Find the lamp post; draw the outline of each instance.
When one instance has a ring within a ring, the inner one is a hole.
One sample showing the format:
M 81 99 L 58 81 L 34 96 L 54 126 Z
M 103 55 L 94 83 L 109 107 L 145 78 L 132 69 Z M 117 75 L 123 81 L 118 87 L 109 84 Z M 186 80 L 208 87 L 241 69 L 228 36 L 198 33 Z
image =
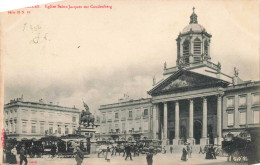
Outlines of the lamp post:
M 126 130 L 124 131 L 125 139 L 125 144 L 126 142 Z

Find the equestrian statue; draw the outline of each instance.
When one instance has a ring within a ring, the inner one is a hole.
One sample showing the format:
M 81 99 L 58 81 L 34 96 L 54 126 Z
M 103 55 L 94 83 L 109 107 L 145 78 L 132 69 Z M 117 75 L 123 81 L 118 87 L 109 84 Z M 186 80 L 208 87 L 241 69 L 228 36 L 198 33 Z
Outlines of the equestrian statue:
M 87 104 L 83 101 L 83 103 L 85 110 L 82 110 L 80 118 L 80 123 L 78 124 L 82 125 L 82 124 L 87 127 L 91 126 L 90 125 L 90 122 L 93 128 L 95 126 L 94 121 L 95 123 L 95 118 L 89 110 L 89 108 Z

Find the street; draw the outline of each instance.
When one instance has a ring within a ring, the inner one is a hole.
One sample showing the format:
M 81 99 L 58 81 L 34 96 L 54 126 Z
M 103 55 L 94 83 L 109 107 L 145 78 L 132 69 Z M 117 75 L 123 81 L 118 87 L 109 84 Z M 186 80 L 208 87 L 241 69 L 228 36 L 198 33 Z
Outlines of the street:
M 192 158 L 188 158 L 188 161 L 184 162 L 180 160 L 181 156 L 181 153 L 174 153 L 172 154 L 169 153 L 165 154 L 160 154 L 154 155 L 153 160 L 153 165 L 175 165 L 182 164 L 197 165 L 201 164 L 206 165 L 220 165 L 224 164 L 231 165 L 247 165 L 247 163 L 243 163 L 227 162 L 227 158 L 225 157 L 217 157 L 217 159 L 207 160 L 205 158 L 205 153 L 204 155 L 200 154 L 194 154 L 193 153 Z M 97 155 L 90 155 L 89 157 L 85 158 L 82 164 L 83 165 L 107 165 L 111 164 L 115 165 L 119 165 L 123 164 L 128 165 L 138 165 L 142 164 L 146 165 L 146 159 L 145 155 L 141 155 L 136 157 L 132 157 L 133 159 L 132 161 L 128 159 L 126 162 L 122 156 L 112 156 L 112 157 L 109 163 L 103 158 L 97 158 Z M 76 162 L 74 158 L 28 158 L 28 164 L 49 165 L 55 164 L 70 165 L 76 165 Z

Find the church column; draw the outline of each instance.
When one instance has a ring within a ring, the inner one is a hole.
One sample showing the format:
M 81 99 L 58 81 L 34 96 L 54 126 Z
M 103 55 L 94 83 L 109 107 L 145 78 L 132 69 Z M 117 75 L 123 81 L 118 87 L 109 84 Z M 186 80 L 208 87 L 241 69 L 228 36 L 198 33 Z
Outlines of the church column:
M 175 139 L 173 139 L 173 145 L 178 145 L 179 139 L 179 103 L 177 100 L 175 103 Z
M 190 99 L 189 102 L 189 139 L 188 140 L 191 145 L 194 145 L 193 130 L 193 123 L 194 125 L 193 118 L 193 108 L 194 110 L 193 106 L 194 108 L 193 103 L 193 99 Z
M 168 114 L 167 103 L 166 101 L 164 104 L 164 110 L 163 125 L 163 132 L 164 138 L 163 136 L 164 145 L 165 145 L 169 144 L 167 143 L 167 139 L 168 135 L 167 137 L 168 126 L 167 128 L 168 120 L 168 116 L 167 112 Z
M 158 119 L 157 115 L 158 111 L 157 113 L 158 109 L 158 104 L 154 104 L 153 107 L 153 139 L 158 139 L 157 135 L 158 125 Z
M 219 95 L 217 97 L 217 135 L 218 139 L 217 141 L 218 145 L 221 145 L 222 143 L 222 97 L 223 96 Z
M 202 138 L 200 139 L 200 143 L 201 145 L 205 145 L 208 144 L 207 131 L 207 98 L 205 97 L 203 97 L 203 119 L 202 134 Z

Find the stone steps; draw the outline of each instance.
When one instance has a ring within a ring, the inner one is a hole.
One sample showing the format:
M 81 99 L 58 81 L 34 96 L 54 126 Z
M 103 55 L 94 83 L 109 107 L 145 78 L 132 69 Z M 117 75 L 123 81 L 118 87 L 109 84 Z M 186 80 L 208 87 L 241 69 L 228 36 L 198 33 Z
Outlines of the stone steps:
M 187 147 L 184 145 L 177 145 L 179 146 L 173 145 L 167 145 L 166 147 L 165 145 L 166 152 L 169 153 L 170 153 L 170 146 L 174 147 L 173 148 L 173 153 L 181 153 L 183 149 L 183 147 Z M 200 149 L 200 145 L 193 145 L 192 148 L 192 153 L 199 153 Z M 162 147 L 164 147 L 163 145 Z

